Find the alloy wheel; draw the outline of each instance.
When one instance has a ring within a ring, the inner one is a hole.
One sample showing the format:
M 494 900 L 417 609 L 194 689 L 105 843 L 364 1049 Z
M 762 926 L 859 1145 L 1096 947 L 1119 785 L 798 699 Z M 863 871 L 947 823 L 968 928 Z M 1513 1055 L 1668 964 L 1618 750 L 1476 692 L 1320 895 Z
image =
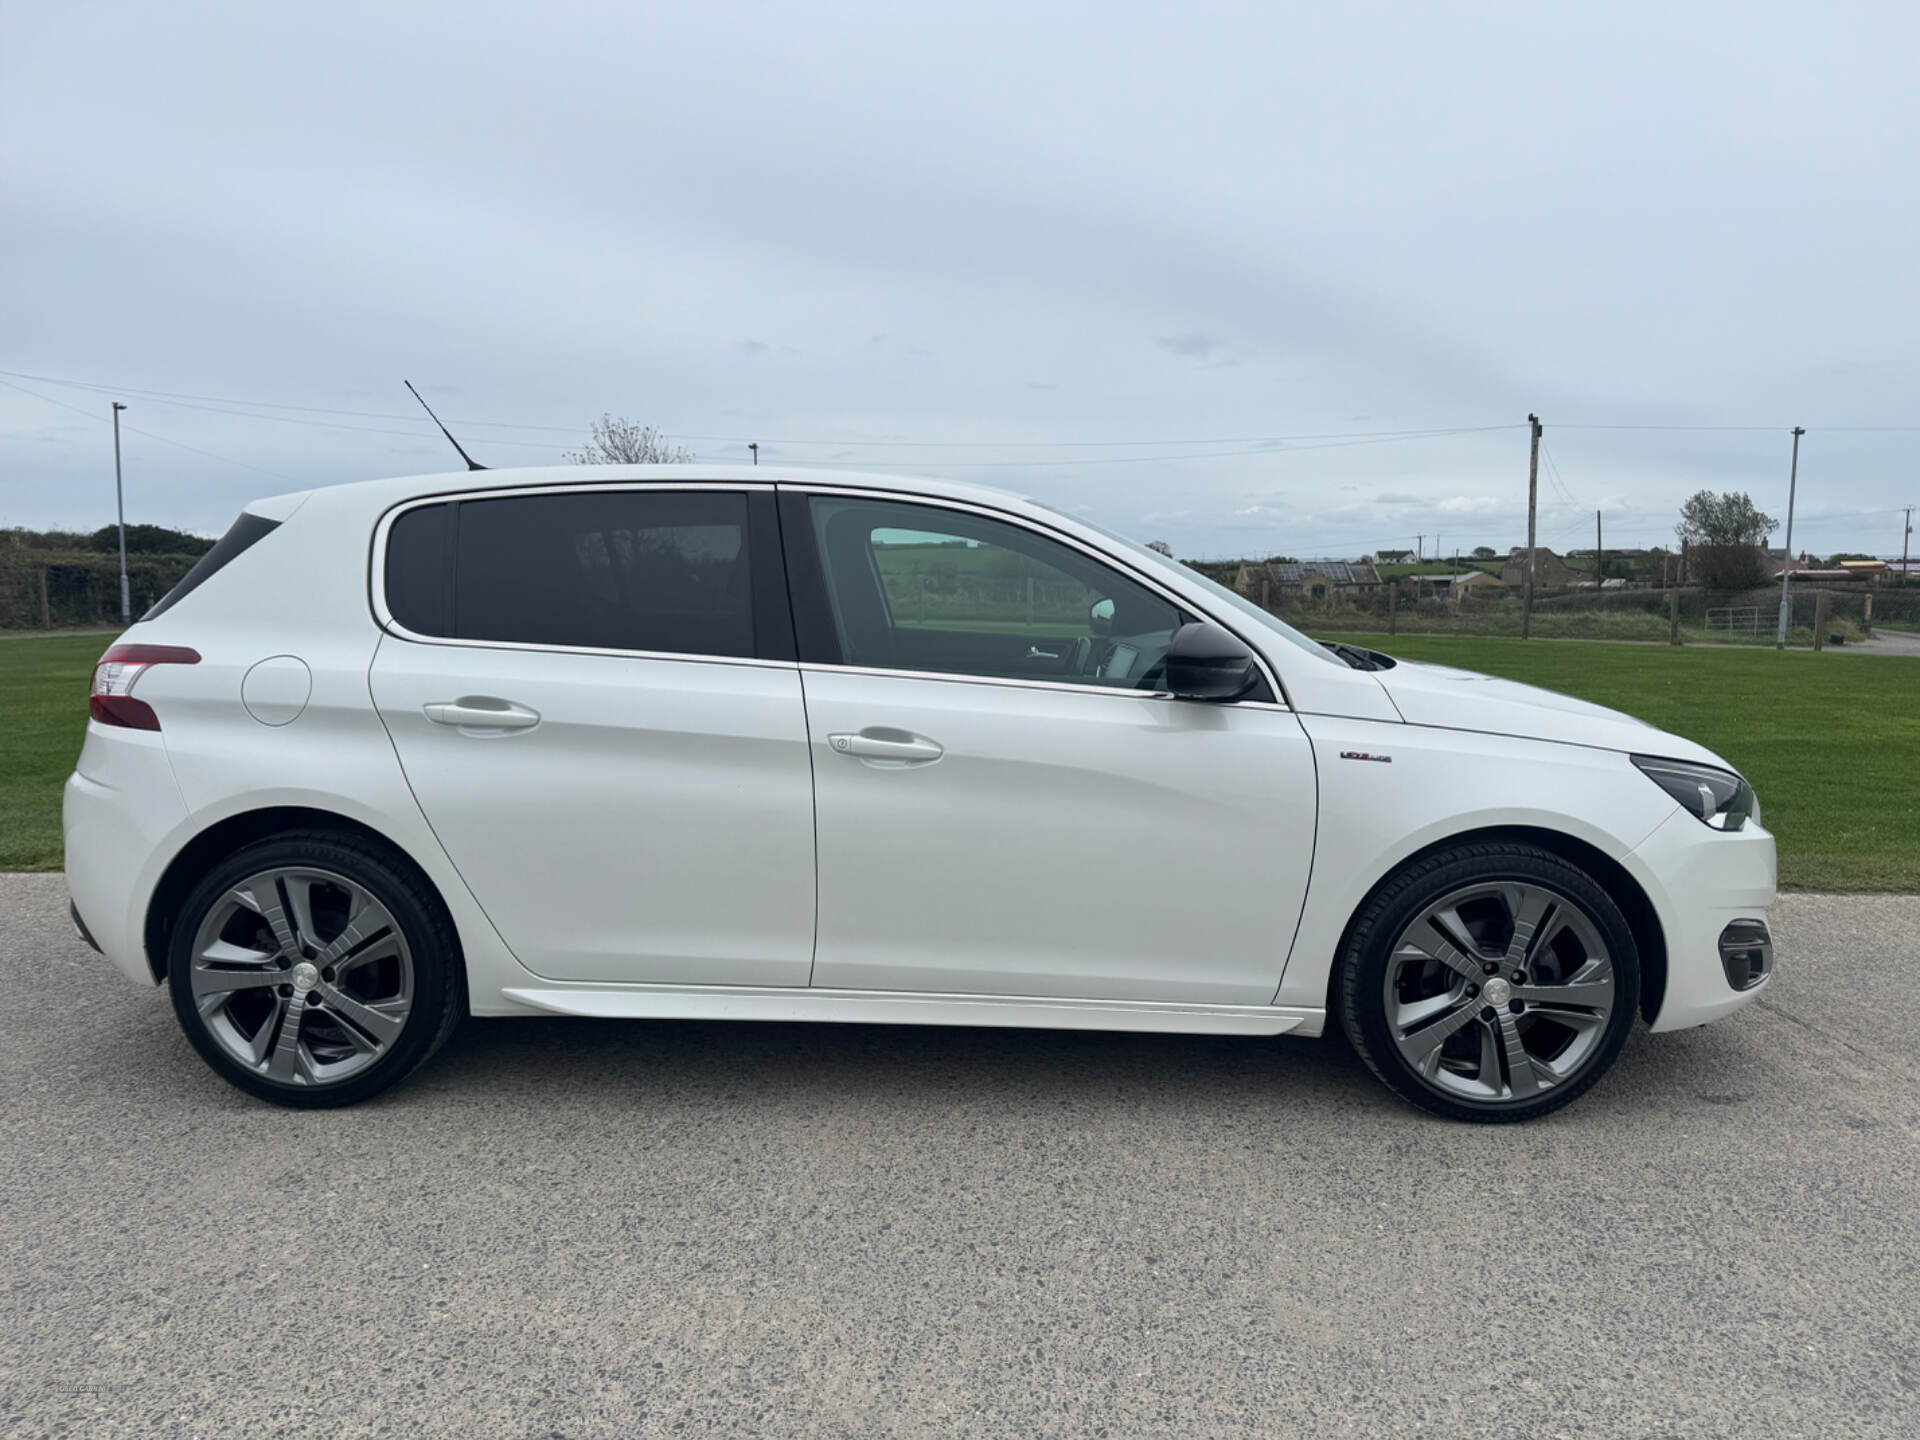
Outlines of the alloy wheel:
M 358 1074 L 381 1058 L 400 1037 L 414 1003 L 414 966 L 404 933 L 387 908 L 362 885 L 335 872 L 314 868 L 278 867 L 259 871 L 225 890 L 206 911 L 194 939 L 189 974 L 193 1004 L 212 1039 L 235 1061 L 266 1080 L 293 1086 L 327 1086 Z
M 1566 895 L 1537 881 L 1482 882 L 1454 890 L 1425 908 L 1401 933 L 1389 954 L 1384 983 L 1385 1012 L 1393 1042 L 1418 1077 L 1448 1097 L 1483 1104 L 1527 1102 L 1574 1079 L 1598 1053 L 1616 1006 L 1614 964 L 1594 918 Z

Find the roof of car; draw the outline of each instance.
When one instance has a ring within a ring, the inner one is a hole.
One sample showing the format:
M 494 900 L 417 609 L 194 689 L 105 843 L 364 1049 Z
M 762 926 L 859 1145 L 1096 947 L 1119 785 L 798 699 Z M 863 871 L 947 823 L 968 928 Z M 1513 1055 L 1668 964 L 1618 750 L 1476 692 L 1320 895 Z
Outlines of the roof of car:
M 908 491 L 943 498 L 1031 506 L 1039 504 L 1014 492 L 957 480 L 866 471 L 835 470 L 806 466 L 682 464 L 523 467 L 435 473 L 353 482 L 323 488 L 329 493 L 362 495 L 382 506 L 413 497 L 439 493 L 561 485 L 626 484 L 653 482 L 743 482 L 801 484 Z M 289 511 L 294 503 L 315 491 L 263 498 L 248 508 L 266 512 Z

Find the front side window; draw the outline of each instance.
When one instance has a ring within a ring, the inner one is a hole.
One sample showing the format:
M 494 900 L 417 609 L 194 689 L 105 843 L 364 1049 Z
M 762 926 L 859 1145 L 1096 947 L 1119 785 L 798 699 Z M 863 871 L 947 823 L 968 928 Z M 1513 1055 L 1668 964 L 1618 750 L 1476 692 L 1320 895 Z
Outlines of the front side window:
M 893 501 L 817 496 L 809 504 L 841 655 L 847 665 L 1017 679 L 1039 679 L 1140 690 L 1160 689 L 1166 651 L 1183 618 L 1177 606 L 1086 554 L 1021 526 L 946 508 Z
M 738 657 L 756 654 L 745 495 L 736 493 L 609 491 L 564 493 L 448 502 L 405 512 L 389 530 L 385 596 L 394 619 L 416 633 L 468 640 Z

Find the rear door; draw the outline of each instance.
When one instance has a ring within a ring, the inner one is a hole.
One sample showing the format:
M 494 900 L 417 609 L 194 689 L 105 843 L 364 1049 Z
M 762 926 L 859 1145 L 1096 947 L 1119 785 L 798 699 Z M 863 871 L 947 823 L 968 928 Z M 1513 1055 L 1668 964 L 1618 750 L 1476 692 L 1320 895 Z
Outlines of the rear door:
M 372 692 L 418 802 L 455 865 L 516 956 L 536 974 L 559 980 L 772 986 L 807 985 L 814 929 L 812 799 L 806 728 L 770 489 L 727 486 L 597 487 L 483 494 L 413 506 L 387 518 L 375 548 L 375 592 L 389 626 L 372 666 Z
M 1227 705 L 1177 701 L 1159 692 L 1165 649 L 1187 614 L 1178 603 L 1095 554 L 1039 527 L 967 506 L 825 491 L 804 495 L 782 486 L 782 511 L 814 754 L 819 885 L 815 986 L 872 990 L 1261 1005 L 1273 997 L 1305 894 L 1315 826 L 1315 773 L 1308 737 L 1276 695 Z

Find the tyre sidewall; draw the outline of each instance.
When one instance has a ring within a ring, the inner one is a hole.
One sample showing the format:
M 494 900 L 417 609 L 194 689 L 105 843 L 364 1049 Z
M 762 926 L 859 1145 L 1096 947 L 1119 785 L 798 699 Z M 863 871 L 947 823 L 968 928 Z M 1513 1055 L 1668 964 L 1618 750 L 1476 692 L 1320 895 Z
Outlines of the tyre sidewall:
M 426 888 L 372 848 L 349 840 L 317 836 L 268 839 L 249 845 L 213 869 L 186 897 L 175 917 L 168 953 L 167 976 L 173 1006 L 186 1036 L 209 1066 L 239 1089 L 283 1106 L 321 1108 L 357 1104 L 398 1082 L 431 1055 L 451 1028 L 450 1010 L 457 1004 L 464 1011 L 464 989 L 444 910 Z M 401 1034 L 373 1064 L 338 1083 L 324 1086 L 287 1085 L 254 1072 L 230 1056 L 199 1015 L 192 991 L 191 969 L 195 936 L 209 909 L 227 889 L 251 875 L 277 867 L 305 867 L 336 872 L 363 886 L 390 912 L 404 934 L 413 968 L 413 1003 Z
M 1377 898 L 1350 946 L 1344 965 L 1343 1019 L 1350 1039 L 1379 1077 L 1404 1098 L 1421 1107 L 1452 1118 L 1486 1122 L 1525 1120 L 1569 1104 L 1601 1079 L 1612 1066 L 1632 1028 L 1639 1003 L 1639 958 L 1630 926 L 1610 895 L 1580 869 L 1548 852 L 1525 846 L 1499 846 L 1436 857 L 1437 862 L 1410 867 Z M 1583 909 L 1606 941 L 1614 973 L 1615 1003 L 1608 1025 L 1592 1057 L 1575 1077 L 1530 1100 L 1516 1103 L 1479 1103 L 1445 1092 L 1421 1077 L 1405 1059 L 1393 1037 L 1383 995 L 1391 947 L 1425 908 L 1456 889 L 1504 880 L 1552 886 Z

